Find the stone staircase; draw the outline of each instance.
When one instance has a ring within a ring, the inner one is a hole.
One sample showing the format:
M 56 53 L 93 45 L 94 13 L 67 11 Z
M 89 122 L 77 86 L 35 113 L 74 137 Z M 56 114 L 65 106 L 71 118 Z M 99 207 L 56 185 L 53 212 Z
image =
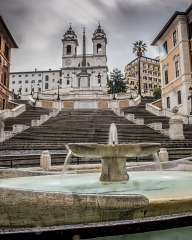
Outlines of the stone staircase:
M 0 166 L 23 166 L 35 166 L 39 165 L 40 154 L 42 150 L 47 150 L 51 151 L 52 161 L 53 164 L 63 164 L 66 155 L 65 144 L 70 143 L 92 142 L 95 143 L 107 143 L 110 124 L 113 122 L 117 125 L 119 143 L 153 142 L 159 142 L 162 146 L 167 148 L 169 152 L 170 160 L 174 160 L 192 155 L 192 143 L 191 138 L 192 134 L 188 134 L 186 140 L 169 140 L 169 138 L 159 132 L 152 129 L 145 125 L 137 125 L 122 117 L 117 116 L 112 110 L 90 110 L 63 110 L 55 117 L 53 117 L 40 126 L 30 128 L 8 140 L 0 144 Z M 147 113 L 143 109 L 143 103 L 136 107 L 128 109 L 125 111 L 132 111 L 133 114 L 136 110 L 140 115 L 143 111 L 147 117 Z M 130 161 L 134 160 L 143 161 L 151 159 L 148 157 L 138 159 L 132 158 Z M 73 158 L 74 163 L 82 162 L 87 160 L 75 158 Z M 87 161 L 98 162 L 97 159 L 88 160 Z M 186 126 L 187 133 L 190 126 Z M 16 154 L 9 154 L 12 150 Z M 31 154 L 26 154 L 29 150 Z M 154 119 L 160 120 L 154 116 Z M 148 117 L 145 120 L 150 121 Z
M 16 117 L 14 118 L 7 118 L 4 123 L 5 123 L 5 131 L 12 131 L 13 127 L 13 125 L 19 124 L 20 125 L 25 125 L 30 127 L 31 125 L 31 120 L 35 120 L 40 119 L 40 116 L 43 115 L 48 115 L 50 112 L 50 110 L 48 109 L 36 107 L 32 107 L 28 102 L 29 101 L 25 101 L 19 100 L 21 101 L 17 101 L 17 103 L 24 104 L 26 105 L 26 111 L 25 111 Z
M 162 127 L 165 129 L 169 128 L 169 118 L 161 116 L 157 116 L 149 112 L 145 109 L 145 105 L 146 103 L 147 102 L 143 101 L 137 106 L 130 107 L 128 108 L 123 110 L 124 114 L 134 114 L 136 119 L 139 118 L 139 119 L 143 118 L 144 120 L 144 124 L 146 125 L 154 123 L 158 123 L 158 122 L 162 123 Z

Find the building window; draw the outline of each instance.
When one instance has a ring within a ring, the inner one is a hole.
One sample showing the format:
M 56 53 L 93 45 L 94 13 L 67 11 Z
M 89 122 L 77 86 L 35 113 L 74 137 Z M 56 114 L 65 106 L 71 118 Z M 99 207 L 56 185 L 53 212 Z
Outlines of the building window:
M 179 69 L 179 60 L 176 60 L 175 63 L 175 72 L 176 78 L 179 77 L 180 74 Z
M 28 74 L 26 74 L 25 77 L 28 77 Z
M 102 46 L 99 42 L 97 45 L 97 53 L 100 53 L 102 50 Z
M 181 94 L 181 90 L 180 90 L 177 92 L 178 104 L 181 104 L 182 102 Z
M 38 80 L 38 83 L 41 83 L 42 81 L 43 80 Z
M 13 79 L 15 76 L 16 75 L 12 75 Z
M 169 81 L 168 76 L 168 69 L 164 70 L 164 80 L 165 84 L 168 84 Z
M 48 83 L 46 81 L 45 86 L 46 91 L 48 88 Z
M 170 97 L 168 97 L 166 98 L 167 102 L 167 108 L 170 109 Z
M 67 45 L 67 52 L 66 50 L 67 54 L 67 55 L 71 55 L 72 49 L 71 50 L 71 45 Z
M 41 74 L 38 74 L 38 76 L 41 76 Z
M 35 83 L 35 80 L 32 80 L 31 83 Z
M 55 82 L 55 79 L 52 79 L 52 82 Z
M 25 80 L 25 83 L 28 84 L 28 80 Z
M 4 73 L 3 76 L 4 74 L 3 79 L 3 83 L 6 87 L 7 85 L 7 73 L 5 71 Z
M 35 76 L 35 74 L 32 74 L 32 76 Z
M 173 45 L 176 46 L 177 42 L 177 34 L 176 29 L 173 33 Z
M 15 84 L 15 81 L 12 81 L 12 84 Z
M 99 73 L 97 77 L 98 77 L 98 84 L 101 84 L 101 74 Z
M 19 77 L 22 77 L 22 75 L 19 75 Z
M 70 83 L 69 79 L 67 79 L 67 85 L 71 84 Z
M 49 76 L 47 74 L 45 77 L 45 81 L 48 81 L 49 80 Z
M 167 41 L 165 41 L 163 45 L 163 49 L 164 53 L 168 54 L 168 50 Z
M 25 88 L 25 92 L 28 92 L 28 88 Z
M 22 81 L 19 81 L 19 84 L 22 84 Z

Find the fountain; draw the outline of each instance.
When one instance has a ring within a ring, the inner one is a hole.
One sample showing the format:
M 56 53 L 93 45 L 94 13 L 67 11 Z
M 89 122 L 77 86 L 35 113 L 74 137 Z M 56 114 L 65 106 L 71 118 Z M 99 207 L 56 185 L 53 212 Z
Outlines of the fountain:
M 100 181 L 105 182 L 125 181 L 129 179 L 126 167 L 126 161 L 128 157 L 136 157 L 153 155 L 155 161 L 159 163 L 159 159 L 157 153 L 160 148 L 160 144 L 156 143 L 147 143 L 125 144 L 118 144 L 118 137 L 116 125 L 113 122 L 110 126 L 109 137 L 109 144 L 95 144 L 89 143 L 73 144 L 69 144 L 65 147 L 68 149 L 70 157 L 72 155 L 79 157 L 94 158 L 100 158 L 102 162 L 102 172 L 100 177 Z
M 67 144 L 68 153 L 66 157 L 62 174 L 57 172 L 45 172 L 31 169 L 17 170 L 18 174 L 24 173 L 23 177 L 5 178 L 8 170 L 0 170 L 0 179 L 3 176 L 0 182 L 0 228 L 46 227 L 62 225 L 85 224 L 92 223 L 97 225 L 109 221 L 118 221 L 123 225 L 123 221 L 134 220 L 138 223 L 148 218 L 155 217 L 155 221 L 160 216 L 192 212 L 192 189 L 190 185 L 192 178 L 192 173 L 188 169 L 192 168 L 190 159 L 186 159 L 184 167 L 186 171 L 178 171 L 179 161 L 173 163 L 163 162 L 162 164 L 166 171 L 146 171 L 146 169 L 142 169 L 142 165 L 130 167 L 126 163 L 127 158 L 153 155 L 156 164 L 160 166 L 157 152 L 160 150 L 160 144 L 156 143 L 136 143 L 122 144 L 118 143 L 118 137 L 116 125 L 111 123 L 109 134 L 109 144 L 81 143 L 79 144 L 75 143 Z M 72 155 L 79 157 L 92 159 L 93 158 L 101 158 L 101 171 L 96 170 L 89 173 L 86 167 L 79 173 L 66 169 Z

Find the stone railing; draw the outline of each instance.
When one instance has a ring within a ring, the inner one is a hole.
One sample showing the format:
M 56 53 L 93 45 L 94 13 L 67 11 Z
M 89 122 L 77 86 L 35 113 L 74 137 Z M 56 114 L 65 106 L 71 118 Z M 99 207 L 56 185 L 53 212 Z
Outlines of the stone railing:
M 40 115 L 40 119 L 37 119 L 31 120 L 31 127 L 36 127 L 41 125 L 47 121 L 52 117 L 54 117 L 59 113 L 59 109 L 54 109 L 53 111 L 48 114 L 50 115 L 43 114 L 45 115 Z
M 163 109 L 158 106 L 161 101 L 162 100 L 158 100 L 156 101 L 151 103 L 147 103 L 146 106 L 146 110 L 153 114 L 157 116 L 162 116 L 170 118 L 176 115 L 182 119 L 185 125 L 186 124 L 192 124 L 192 116 L 188 115 L 185 115 L 178 112 L 177 114 L 176 112 L 176 114 L 171 111 L 167 109 Z
M 21 124 L 15 124 L 14 126 L 13 124 L 12 131 L 4 131 L 2 130 L 0 134 L 0 142 L 3 142 L 13 137 L 17 134 L 22 132 L 29 128 L 29 126 Z
M 14 109 L 10 109 L 0 110 L 0 117 L 5 120 L 7 118 L 12 118 L 16 117 L 22 113 L 26 110 L 26 108 L 25 104 L 23 104 L 16 106 Z
M 157 116 L 163 116 L 163 112 L 162 109 L 154 105 L 152 104 L 154 103 L 147 103 L 146 106 L 146 110 L 153 114 Z
M 4 142 L 4 141 L 9 139 L 15 136 L 15 135 L 24 131 L 31 127 L 36 127 L 41 125 L 51 118 L 51 117 L 55 117 L 59 112 L 59 110 L 57 109 L 52 109 L 54 110 L 50 112 L 49 115 L 43 114 L 45 115 L 40 115 L 40 119 L 31 120 L 31 122 L 30 126 L 29 126 L 22 124 L 14 124 L 12 128 L 12 131 L 7 131 L 1 130 L 0 135 L 0 142 Z
M 139 105 L 140 102 L 141 104 L 141 96 L 140 95 L 135 98 L 133 99 L 130 99 L 130 106 L 135 106 Z
M 177 113 L 176 115 L 182 119 L 185 125 L 186 124 L 192 124 L 192 116 L 190 115 L 184 115 L 180 113 Z M 175 113 L 172 112 L 166 109 L 163 109 L 162 112 L 162 116 L 164 116 L 170 118 L 174 116 L 175 116 Z
M 135 118 L 135 114 L 125 114 L 124 117 L 128 120 L 138 125 L 144 125 L 144 119 L 142 118 Z

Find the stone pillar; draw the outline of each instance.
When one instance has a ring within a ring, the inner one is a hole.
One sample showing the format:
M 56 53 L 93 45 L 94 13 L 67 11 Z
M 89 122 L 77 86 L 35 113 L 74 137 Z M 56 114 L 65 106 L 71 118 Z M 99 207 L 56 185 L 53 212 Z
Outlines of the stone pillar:
M 111 182 L 126 181 L 130 178 L 129 177 L 127 173 L 126 166 L 126 158 L 114 157 L 112 158 L 108 157 L 104 157 L 102 160 L 102 172 L 100 177 L 100 181 L 107 182 Z
M 47 151 L 43 151 L 40 157 L 40 167 L 45 171 L 49 171 L 51 168 L 51 157 L 48 150 Z
M 174 115 L 169 121 L 169 135 L 170 139 L 175 140 L 182 140 L 184 139 L 183 128 L 183 121 L 180 116 Z
M 169 156 L 166 148 L 161 148 L 159 154 L 159 158 L 161 163 L 162 162 L 169 161 Z

